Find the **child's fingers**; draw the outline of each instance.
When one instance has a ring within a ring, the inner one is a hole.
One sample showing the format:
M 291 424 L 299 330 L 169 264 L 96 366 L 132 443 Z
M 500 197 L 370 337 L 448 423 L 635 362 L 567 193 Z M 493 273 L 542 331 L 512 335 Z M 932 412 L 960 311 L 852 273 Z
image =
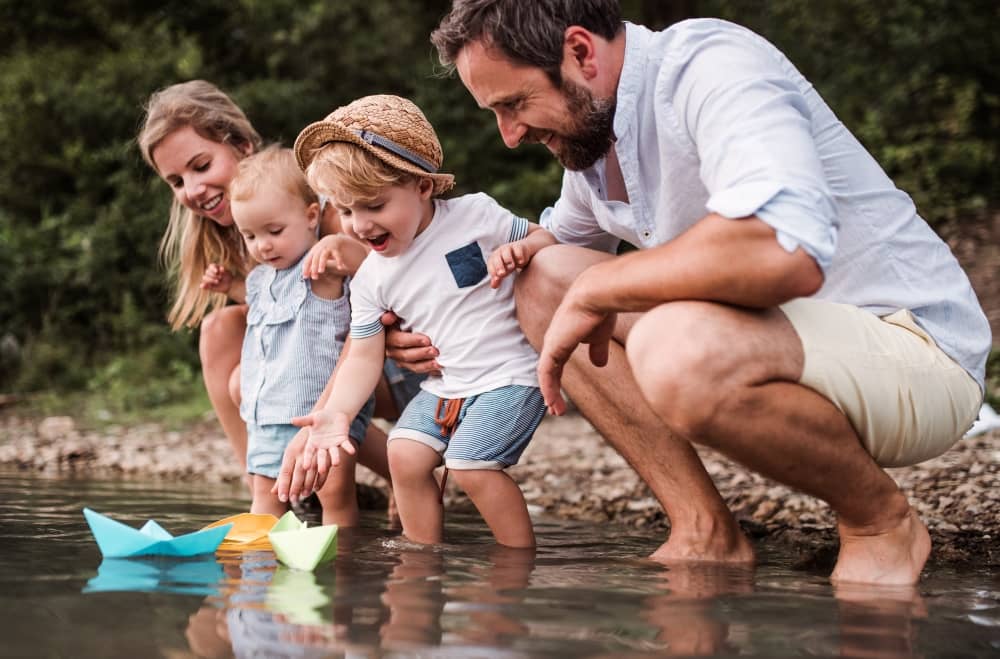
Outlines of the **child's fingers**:
M 348 436 L 341 442 L 340 447 L 347 453 L 351 455 L 356 455 L 357 452 L 353 442 Z
M 303 427 L 312 426 L 315 422 L 314 416 L 311 414 L 306 415 L 298 417 L 293 417 L 291 420 L 291 424 L 299 427 Z
M 312 467 L 306 470 L 303 478 L 300 495 L 300 499 L 306 498 L 317 489 L 315 485 L 317 472 L 314 464 Z
M 302 498 L 302 486 L 305 475 L 305 471 L 302 467 L 301 458 L 296 458 L 291 471 L 291 476 L 285 501 L 294 501 Z
M 311 438 L 307 442 L 303 450 L 300 460 L 301 467 L 303 470 L 307 470 L 311 468 L 314 462 L 317 449 Z
M 329 451 L 319 451 L 317 455 L 317 462 L 316 469 L 317 479 L 325 481 L 325 480 L 330 468 L 330 460 Z M 319 490 L 319 487 L 315 488 Z

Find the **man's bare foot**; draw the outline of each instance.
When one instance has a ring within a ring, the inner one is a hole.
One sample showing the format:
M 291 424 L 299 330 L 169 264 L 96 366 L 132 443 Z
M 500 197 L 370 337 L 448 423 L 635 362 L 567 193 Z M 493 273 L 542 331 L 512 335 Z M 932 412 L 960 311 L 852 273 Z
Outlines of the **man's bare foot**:
M 751 543 L 734 523 L 733 528 L 726 531 L 716 531 L 708 534 L 682 535 L 678 530 L 672 530 L 668 540 L 650 555 L 650 559 L 663 564 L 682 562 L 705 562 L 741 564 L 754 564 L 755 554 Z
M 885 531 L 873 534 L 853 533 L 841 524 L 840 531 L 840 549 L 836 566 L 830 580 L 837 583 L 859 583 L 895 586 L 913 585 L 917 582 L 931 550 L 930 535 L 926 527 L 911 507 L 905 516 L 893 527 Z

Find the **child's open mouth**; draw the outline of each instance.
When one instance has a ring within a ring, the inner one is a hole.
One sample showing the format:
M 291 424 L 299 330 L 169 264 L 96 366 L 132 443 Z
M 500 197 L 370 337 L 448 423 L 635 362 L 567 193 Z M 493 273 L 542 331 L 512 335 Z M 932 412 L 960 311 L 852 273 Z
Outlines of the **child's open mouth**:
M 390 234 L 383 234 L 376 237 L 366 239 L 375 251 L 383 251 L 385 248 Z

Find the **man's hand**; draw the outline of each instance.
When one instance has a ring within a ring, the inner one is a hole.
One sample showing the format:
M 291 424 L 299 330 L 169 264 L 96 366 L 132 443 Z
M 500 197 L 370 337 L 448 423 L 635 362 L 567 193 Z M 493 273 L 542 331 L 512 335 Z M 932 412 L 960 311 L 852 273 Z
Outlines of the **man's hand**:
M 386 354 L 401 366 L 417 373 L 427 373 L 433 375 L 440 375 L 442 369 L 435 359 L 440 353 L 432 344 L 428 336 L 422 334 L 400 330 L 399 325 L 399 319 L 391 310 L 382 315 L 381 322 L 387 328 L 386 339 Z
M 609 347 L 616 321 L 616 314 L 612 312 L 600 312 L 589 309 L 578 300 L 579 296 L 574 294 L 575 285 L 571 287 L 555 312 L 543 339 L 543 345 L 539 355 L 538 370 L 539 384 L 547 407 L 552 414 L 560 415 L 565 412 L 566 404 L 559 390 L 564 365 L 580 343 L 589 343 L 589 358 L 595 366 L 604 366 L 608 361 Z
M 215 263 L 211 263 L 206 268 L 200 283 L 200 288 L 214 292 L 225 294 L 229 292 L 233 282 L 233 276 L 219 264 Z

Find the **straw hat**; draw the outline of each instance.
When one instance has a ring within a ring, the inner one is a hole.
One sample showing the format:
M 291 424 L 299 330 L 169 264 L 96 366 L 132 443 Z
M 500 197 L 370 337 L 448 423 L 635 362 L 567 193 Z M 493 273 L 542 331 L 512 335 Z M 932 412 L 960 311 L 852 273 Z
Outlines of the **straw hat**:
M 338 108 L 323 120 L 310 124 L 299 133 L 294 145 L 294 152 L 300 168 L 305 171 L 315 156 L 317 150 L 332 142 L 347 142 L 366 150 L 393 168 L 431 179 L 434 183 L 434 194 L 439 194 L 454 186 L 454 175 L 438 172 L 443 160 L 443 152 L 433 128 L 419 108 L 409 100 L 394 95 L 374 95 L 364 97 Z

